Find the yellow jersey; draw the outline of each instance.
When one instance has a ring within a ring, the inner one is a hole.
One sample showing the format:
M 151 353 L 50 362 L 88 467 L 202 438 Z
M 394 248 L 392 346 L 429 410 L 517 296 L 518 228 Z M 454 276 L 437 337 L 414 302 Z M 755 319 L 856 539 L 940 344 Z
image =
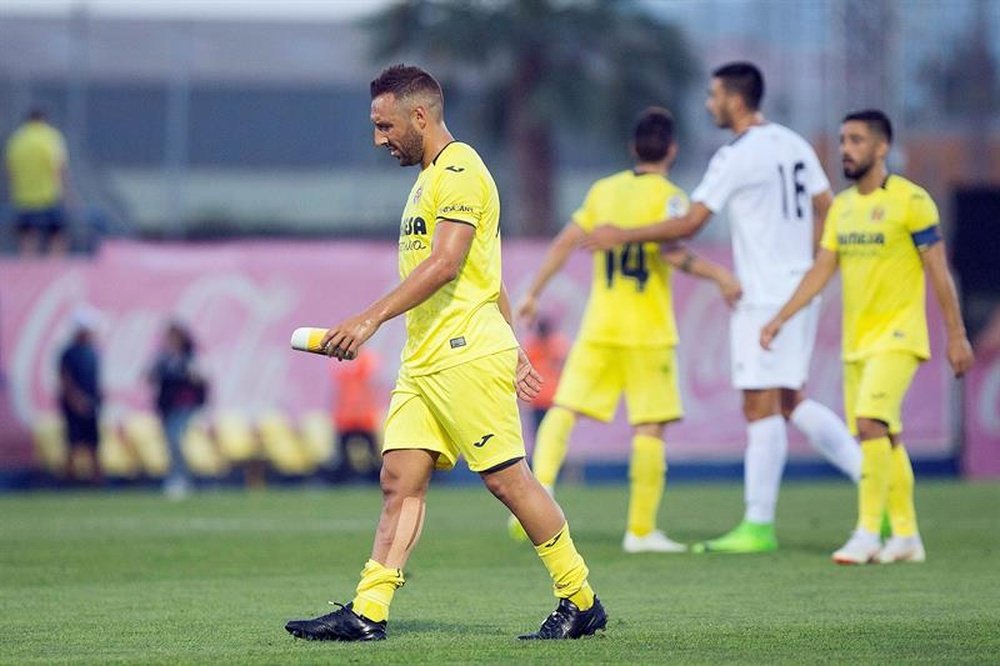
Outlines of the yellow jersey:
M 632 243 L 593 255 L 593 275 L 590 293 L 578 337 L 593 343 L 632 347 L 675 346 L 679 340 L 672 306 L 671 269 L 662 256 L 660 245 L 654 242 Z M 597 181 L 590 189 L 582 206 L 573 214 L 572 222 L 589 232 L 598 224 L 610 223 L 623 228 L 647 226 L 663 219 L 683 215 L 689 205 L 687 195 L 663 175 L 626 170 Z
M 62 134 L 48 123 L 36 120 L 27 122 L 8 139 L 5 153 L 6 163 L 11 185 L 11 199 L 18 209 L 37 210 L 49 208 L 59 203 L 62 197 L 62 170 L 66 163 L 66 149 Z
M 925 306 L 925 279 L 920 249 L 940 240 L 938 211 L 933 201 L 924 189 L 898 175 L 890 175 L 880 188 L 864 196 L 854 186 L 838 194 L 829 210 L 821 243 L 823 247 L 837 254 L 842 277 L 843 305 L 843 357 L 845 361 L 856 361 L 884 351 L 907 351 L 922 359 L 930 358 Z
M 502 315 L 498 305 L 502 275 L 501 268 L 500 205 L 498 191 L 492 176 L 476 151 L 466 144 L 455 141 L 445 146 L 429 166 L 422 170 L 412 188 L 403 212 L 399 241 L 399 274 L 404 280 L 420 263 L 429 257 L 436 227 L 440 222 L 466 224 L 475 228 L 475 237 L 457 278 L 444 286 L 424 302 L 406 313 L 407 338 L 402 355 L 403 368 L 413 376 L 428 374 L 491 354 L 518 347 L 513 331 Z

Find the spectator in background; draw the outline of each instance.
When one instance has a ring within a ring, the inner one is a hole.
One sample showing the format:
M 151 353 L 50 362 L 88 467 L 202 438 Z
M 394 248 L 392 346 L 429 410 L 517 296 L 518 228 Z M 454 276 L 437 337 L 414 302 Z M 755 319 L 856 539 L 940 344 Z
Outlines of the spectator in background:
M 541 389 L 536 397 L 530 402 L 533 412 L 533 422 L 536 432 L 545 415 L 552 406 L 561 371 L 569 350 L 569 340 L 556 330 L 552 320 L 546 317 L 539 317 L 535 323 L 533 333 L 525 343 L 525 351 L 531 363 L 544 379 Z
M 70 448 L 67 469 L 69 478 L 74 481 L 89 481 L 100 485 L 102 477 L 97 455 L 99 436 L 98 427 L 102 397 L 100 386 L 100 358 L 95 342 L 95 331 L 99 318 L 99 312 L 87 306 L 79 306 L 73 314 L 73 330 L 71 340 L 59 355 L 59 404 L 65 420 L 68 443 Z
M 175 321 L 168 324 L 162 342 L 162 347 L 149 373 L 149 380 L 156 390 L 156 407 L 161 419 L 170 451 L 171 462 L 168 476 L 164 483 L 164 491 L 170 499 L 180 499 L 187 495 L 192 485 L 182 451 L 182 441 L 190 421 L 196 410 L 205 404 L 207 396 L 207 382 L 195 365 L 195 343 L 189 330 L 183 325 Z
M 377 471 L 379 458 L 378 433 L 381 407 L 386 401 L 377 384 L 379 360 L 376 353 L 363 347 L 355 362 L 346 364 L 331 360 L 330 375 L 333 390 L 331 414 L 338 438 L 338 444 L 346 469 L 362 474 Z
M 46 251 L 51 255 L 61 255 L 67 251 L 66 219 L 63 203 L 64 190 L 67 180 L 67 152 L 64 139 L 60 131 L 48 123 L 45 112 L 38 108 L 32 108 L 26 120 L 11 136 L 6 144 L 5 161 L 12 202 L 16 212 L 19 252 L 26 256 L 36 256 Z

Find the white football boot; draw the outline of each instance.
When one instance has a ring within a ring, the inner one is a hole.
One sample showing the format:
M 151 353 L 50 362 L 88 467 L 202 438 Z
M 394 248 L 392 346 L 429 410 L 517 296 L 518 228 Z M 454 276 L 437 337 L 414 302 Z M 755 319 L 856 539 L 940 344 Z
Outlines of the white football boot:
M 889 538 L 877 556 L 876 561 L 883 564 L 898 562 L 924 562 L 926 558 L 926 553 L 919 534 L 908 537 L 893 537 Z
M 857 528 L 848 541 L 832 555 L 833 561 L 839 564 L 865 564 L 875 561 L 879 554 L 882 547 L 879 535 Z
M 654 530 L 653 532 L 640 537 L 628 531 L 624 537 L 622 546 L 625 553 L 640 553 L 644 552 L 667 553 L 680 553 L 687 552 L 688 548 L 685 544 L 676 542 L 667 537 L 661 530 Z

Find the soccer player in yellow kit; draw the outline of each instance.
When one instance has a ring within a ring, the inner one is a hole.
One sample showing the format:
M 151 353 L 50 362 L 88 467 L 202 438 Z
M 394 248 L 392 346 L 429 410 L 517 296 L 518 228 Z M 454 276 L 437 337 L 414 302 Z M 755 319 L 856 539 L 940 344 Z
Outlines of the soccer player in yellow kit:
M 381 480 L 383 504 L 371 556 L 363 568 L 353 602 L 316 619 L 289 621 L 285 629 L 295 636 L 313 640 L 359 641 L 383 639 L 393 593 L 404 584 L 403 568 L 422 530 L 426 492 L 434 468 L 449 469 L 464 455 L 471 470 L 479 473 L 487 488 L 521 521 L 552 578 L 559 604 L 537 631 L 520 637 L 527 639 L 579 638 L 606 627 L 606 613 L 588 582 L 588 568 L 574 546 L 564 514 L 527 468 L 516 397 L 528 400 L 538 392 L 539 379 L 513 335 L 509 302 L 501 278 L 499 194 L 491 175 L 473 148 L 454 139 L 443 121 L 443 94 L 436 80 L 420 68 L 397 65 L 384 70 L 371 84 L 374 144 L 387 149 L 404 166 L 422 166 L 402 214 L 399 243 L 400 285 L 360 313 L 330 328 L 322 341 L 330 356 L 350 361 L 381 324 L 405 312 L 407 339 L 385 426 Z
M 919 364 L 930 357 L 925 307 L 925 275 L 929 279 L 946 324 L 948 360 L 957 378 L 966 373 L 974 359 L 963 325 L 954 283 L 949 271 L 936 206 L 925 190 L 899 175 L 888 173 L 885 162 L 893 137 L 889 117 L 876 109 L 847 114 L 841 126 L 840 143 L 844 174 L 856 184 L 837 195 L 829 211 L 818 256 L 789 300 L 761 331 L 760 342 L 765 349 L 771 345 L 784 323 L 822 290 L 840 267 L 843 283 L 843 347 L 845 412 L 853 433 L 860 438 L 863 458 L 859 492 L 859 524 L 846 544 L 832 555 L 835 563 L 858 564 L 873 562 L 924 561 L 926 555 L 917 527 L 913 495 L 913 472 L 902 440 L 901 405 Z M 879 536 L 881 519 L 887 509 L 893 534 L 883 545 Z
M 612 419 L 620 397 L 624 393 L 634 434 L 629 469 L 630 487 L 627 526 L 622 548 L 627 552 L 683 552 L 687 549 L 657 529 L 657 516 L 664 489 L 666 472 L 664 426 L 682 417 L 675 352 L 678 337 L 672 304 L 671 267 L 716 281 L 730 303 L 740 298 L 740 284 L 729 271 L 675 244 L 662 253 L 659 243 L 630 243 L 593 255 L 593 276 L 589 299 L 577 339 L 561 376 L 553 405 L 539 427 L 532 463 L 535 476 L 551 493 L 564 458 L 573 426 L 581 414 L 607 423 Z M 641 114 L 634 129 L 630 147 L 636 161 L 635 167 L 599 180 L 591 188 L 582 206 L 553 242 L 528 291 L 514 311 L 518 318 L 533 319 L 541 292 L 596 223 L 609 221 L 626 228 L 651 224 L 666 216 L 683 215 L 688 205 L 687 195 L 667 178 L 677 152 L 673 118 L 666 109 L 652 107 Z M 520 536 L 516 520 L 511 518 L 512 535 Z

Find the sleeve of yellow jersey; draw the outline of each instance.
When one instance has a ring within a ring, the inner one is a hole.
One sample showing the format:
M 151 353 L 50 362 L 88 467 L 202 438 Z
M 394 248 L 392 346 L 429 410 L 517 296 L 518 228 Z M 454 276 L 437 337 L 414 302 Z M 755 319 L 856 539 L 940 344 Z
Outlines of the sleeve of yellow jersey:
M 485 201 L 483 181 L 478 171 L 477 166 L 465 160 L 453 160 L 447 163 L 440 169 L 436 179 L 435 194 L 435 219 L 464 223 L 478 228 L 483 217 Z
M 839 213 L 840 203 L 840 198 L 836 197 L 828 210 L 826 218 L 824 222 L 822 235 L 820 243 L 821 247 L 835 253 L 838 251 L 838 242 L 835 221 Z
M 598 196 L 597 191 L 598 187 L 595 183 L 590 189 L 582 205 L 572 214 L 571 221 L 581 228 L 585 231 L 589 232 L 600 222 L 609 222 L 609 220 L 597 220 L 595 203 Z
M 916 247 L 921 249 L 929 247 L 941 239 L 938 210 L 932 198 L 921 188 L 915 188 L 910 196 L 908 212 L 905 223 Z

